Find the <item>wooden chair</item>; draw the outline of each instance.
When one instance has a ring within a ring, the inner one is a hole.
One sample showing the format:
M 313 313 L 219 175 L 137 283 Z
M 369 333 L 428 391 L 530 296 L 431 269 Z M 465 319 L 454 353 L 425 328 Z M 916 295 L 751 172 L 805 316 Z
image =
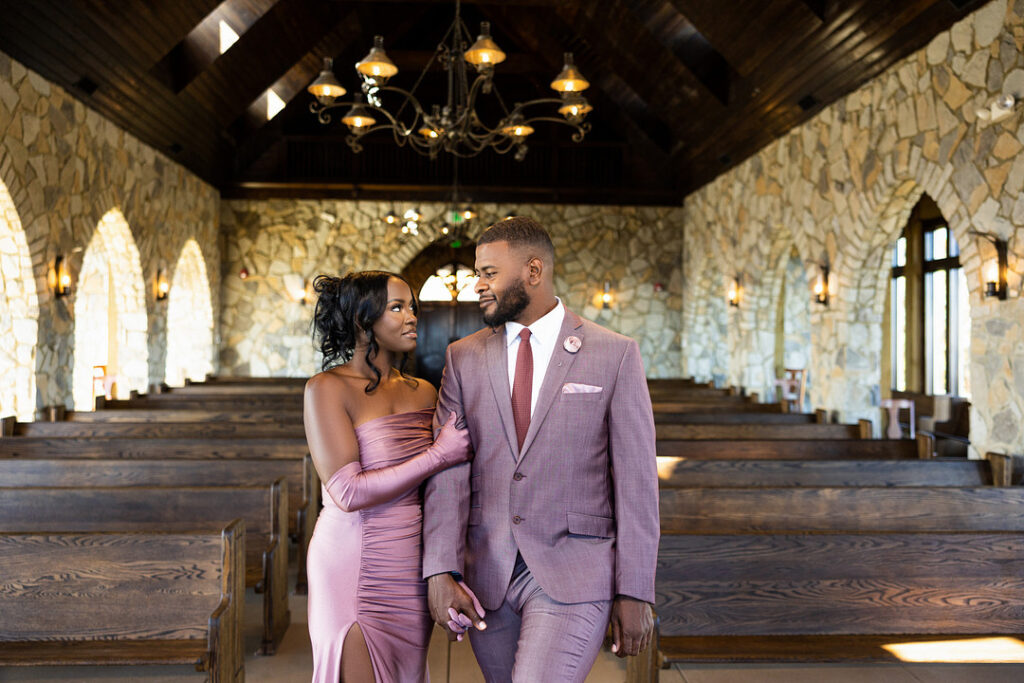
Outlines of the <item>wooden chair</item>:
M 785 368 L 782 377 L 773 380 L 778 393 L 778 400 L 782 403 L 786 404 L 791 412 L 799 412 L 803 410 L 805 390 L 805 369 L 799 368 Z

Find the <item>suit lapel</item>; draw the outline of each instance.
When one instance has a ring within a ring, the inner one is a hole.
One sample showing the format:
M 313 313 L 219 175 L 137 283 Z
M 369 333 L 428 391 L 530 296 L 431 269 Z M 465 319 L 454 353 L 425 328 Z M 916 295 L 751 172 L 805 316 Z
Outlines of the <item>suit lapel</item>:
M 530 426 L 524 441 L 522 450 L 519 454 L 519 458 L 523 457 L 529 449 L 551 406 L 560 395 L 564 380 L 579 353 L 570 353 L 564 346 L 564 339 L 573 334 L 583 342 L 582 319 L 566 308 L 563 322 L 555 342 L 555 347 L 552 353 L 531 419 Z
M 517 454 L 517 445 L 511 400 L 511 390 L 508 379 L 508 364 L 506 338 L 503 325 L 486 338 L 486 352 L 488 371 L 491 386 L 497 406 L 497 410 L 510 450 L 513 454 Z

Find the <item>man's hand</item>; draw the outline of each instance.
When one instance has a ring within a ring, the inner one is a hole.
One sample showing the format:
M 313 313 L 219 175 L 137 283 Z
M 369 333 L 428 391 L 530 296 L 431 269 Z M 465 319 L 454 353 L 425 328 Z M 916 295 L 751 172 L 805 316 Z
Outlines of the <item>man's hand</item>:
M 458 582 L 447 572 L 428 577 L 428 602 L 431 615 L 434 621 L 444 629 L 450 641 L 461 640 L 466 627 L 474 626 L 479 630 L 484 630 L 487 624 L 483 621 L 484 611 L 482 606 L 466 585 Z
M 618 595 L 613 602 L 610 622 L 613 642 L 610 650 L 621 658 L 627 656 L 635 656 L 646 649 L 649 645 L 652 637 L 654 624 L 651 609 L 649 603 L 626 596 Z

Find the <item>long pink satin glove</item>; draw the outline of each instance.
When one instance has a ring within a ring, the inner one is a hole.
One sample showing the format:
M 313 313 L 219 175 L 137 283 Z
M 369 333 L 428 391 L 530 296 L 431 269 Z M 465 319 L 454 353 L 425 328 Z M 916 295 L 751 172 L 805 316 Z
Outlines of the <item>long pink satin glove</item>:
M 434 443 L 422 453 L 394 466 L 364 471 L 358 461 L 346 464 L 333 475 L 325 487 L 329 495 L 342 510 L 351 512 L 386 502 L 417 486 L 429 477 L 451 466 L 469 460 L 471 443 L 468 430 L 455 428 L 455 415 L 453 411 L 439 432 Z

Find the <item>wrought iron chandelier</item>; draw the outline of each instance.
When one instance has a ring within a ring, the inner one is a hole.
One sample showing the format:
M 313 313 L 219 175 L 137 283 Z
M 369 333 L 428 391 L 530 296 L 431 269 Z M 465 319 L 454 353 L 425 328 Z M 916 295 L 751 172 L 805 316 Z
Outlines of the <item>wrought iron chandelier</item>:
M 361 93 L 348 100 L 339 100 L 347 91 L 333 74 L 333 59 L 325 58 L 321 74 L 306 89 L 317 98 L 309 107 L 323 125 L 331 122 L 331 110 L 349 107 L 341 120 L 350 130 L 345 140 L 355 153 L 362 151 L 361 138 L 378 130 L 389 130 L 398 146 L 407 145 L 422 155 L 434 158 L 442 151 L 464 158 L 473 157 L 489 147 L 502 155 L 514 150 L 515 160 L 522 160 L 527 152 L 526 140 L 534 131 L 534 124 L 545 122 L 567 125 L 573 129 L 572 141 L 581 142 L 591 126 L 583 120 L 593 108 L 581 93 L 590 85 L 573 64 L 572 53 L 565 53 L 565 64 L 550 86 L 560 97 L 539 98 L 507 107 L 493 81 L 495 66 L 505 60 L 506 55 L 490 37 L 490 22 L 481 22 L 481 33 L 467 50 L 471 36 L 460 14 L 460 0 L 455 1 L 455 19 L 410 91 L 386 83 L 399 71 L 383 50 L 383 36 L 375 36 L 373 49 L 354 66 L 361 79 Z M 445 104 L 432 104 L 429 114 L 415 94 L 425 75 L 437 61 L 448 74 Z M 477 99 L 482 94 L 493 95 L 504 115 L 493 127 L 487 126 L 476 112 Z M 559 116 L 530 113 L 540 105 L 556 105 Z M 394 113 L 385 107 L 383 97 L 387 93 L 398 95 L 398 105 Z M 475 67 L 476 75 L 470 84 L 467 64 Z

